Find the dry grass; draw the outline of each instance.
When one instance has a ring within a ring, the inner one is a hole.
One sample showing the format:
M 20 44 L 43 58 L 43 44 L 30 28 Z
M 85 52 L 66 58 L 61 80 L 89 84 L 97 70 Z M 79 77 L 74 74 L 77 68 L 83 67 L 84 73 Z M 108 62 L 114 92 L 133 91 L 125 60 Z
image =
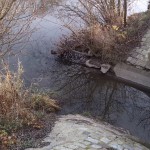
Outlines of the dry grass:
M 102 26 L 104 25 L 97 24 L 86 29 L 77 32 L 72 34 L 71 36 L 63 39 L 61 41 L 58 45 L 58 49 L 59 49 L 61 53 L 68 52 L 69 55 L 72 49 L 73 50 L 89 53 L 96 57 L 98 57 L 102 62 L 113 63 L 122 62 L 126 60 L 126 58 L 129 54 L 130 50 L 139 44 L 141 40 L 142 36 L 148 28 L 149 27 L 150 13 L 148 10 L 147 12 L 143 13 L 135 14 L 129 17 L 128 20 L 126 28 L 125 28 L 118 24 L 118 25 L 108 25 Z
M 31 103 L 27 103 L 30 105 L 28 106 L 35 110 L 40 111 L 38 110 L 44 111 L 48 113 L 58 111 L 56 110 L 60 110 L 60 108 L 56 102 L 55 100 L 48 98 L 50 97 L 44 94 L 33 94 L 32 96 Z
M 41 110 L 46 112 L 46 113 L 58 110 L 60 108 L 59 107 L 54 100 L 52 100 L 48 97 L 49 96 L 32 93 L 31 94 L 30 90 L 25 89 L 24 84 L 22 79 L 23 69 L 20 62 L 18 64 L 18 70 L 15 74 L 9 70 L 9 66 L 5 64 L 3 65 L 3 69 L 0 73 L 0 148 L 5 148 L 9 145 L 11 144 L 15 144 L 16 139 L 12 133 L 16 132 L 19 128 L 29 126 L 37 127 L 41 127 L 38 123 L 39 119 L 36 114 L 37 114 L 36 111 L 40 111 Z
M 6 65 L 4 65 L 4 68 L 0 74 L 0 119 L 1 125 L 7 126 L 8 123 L 8 125 L 12 124 L 15 127 L 21 126 L 29 121 L 31 121 L 35 120 L 35 118 L 33 114 L 27 109 L 24 102 L 25 102 L 28 94 L 28 91 L 24 90 L 23 83 L 23 79 L 22 81 L 21 77 L 23 73 L 23 69 L 20 63 L 18 63 L 18 69 L 17 73 L 14 73 L 10 72 L 9 67 Z
M 103 62 L 108 62 L 106 63 L 112 62 L 114 63 L 122 60 L 122 58 L 126 58 L 123 56 L 127 54 L 127 50 L 124 50 L 120 51 L 120 49 L 118 47 L 122 46 L 126 39 L 126 33 L 119 30 L 117 26 L 106 26 L 96 25 L 78 32 L 75 34 L 71 34 L 73 35 L 68 38 L 64 38 L 58 45 L 58 49 L 59 49 L 61 53 L 68 52 L 69 52 L 72 50 L 89 53 L 96 57 L 97 57 Z

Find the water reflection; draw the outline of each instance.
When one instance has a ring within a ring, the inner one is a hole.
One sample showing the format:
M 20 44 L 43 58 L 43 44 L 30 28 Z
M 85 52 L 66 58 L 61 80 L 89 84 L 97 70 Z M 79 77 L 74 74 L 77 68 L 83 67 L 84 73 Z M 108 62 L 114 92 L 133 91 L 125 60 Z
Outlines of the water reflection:
M 89 73 L 85 68 L 80 68 L 80 72 L 76 72 L 70 68 L 66 75 L 61 76 L 60 80 L 58 81 L 58 75 L 56 80 L 59 82 L 60 87 L 58 90 L 60 93 L 60 97 L 62 104 L 63 108 L 62 109 L 61 114 L 82 114 L 89 115 L 95 118 L 101 119 L 106 121 L 117 126 L 122 127 L 129 130 L 132 134 L 148 142 L 150 141 L 150 98 L 142 92 L 139 91 L 133 88 L 117 82 L 111 80 L 104 76 Z

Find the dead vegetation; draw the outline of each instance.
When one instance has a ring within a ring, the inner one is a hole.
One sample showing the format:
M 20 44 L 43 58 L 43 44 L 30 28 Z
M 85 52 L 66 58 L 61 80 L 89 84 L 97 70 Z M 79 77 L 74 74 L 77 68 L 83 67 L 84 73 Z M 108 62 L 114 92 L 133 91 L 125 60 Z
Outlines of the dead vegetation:
M 68 15 L 72 18 L 72 22 L 71 21 L 67 24 L 64 25 L 72 31 L 72 35 L 68 37 L 63 38 L 58 45 L 58 49 L 59 49 L 61 53 L 69 53 L 73 50 L 89 53 L 91 57 L 92 56 L 98 57 L 102 62 L 113 63 L 119 62 L 121 61 L 125 61 L 127 56 L 128 56 L 131 49 L 139 44 L 142 36 L 144 32 L 148 29 L 150 17 L 150 13 L 149 11 L 142 13 L 132 15 L 127 18 L 126 15 L 131 3 L 128 3 L 127 8 L 124 8 L 124 1 L 107 1 L 102 0 L 98 1 L 94 0 L 90 1 L 79 0 L 78 5 L 66 5 L 63 10 L 64 15 Z M 80 18 L 85 25 L 82 29 L 78 28 L 76 29 L 70 24 L 74 21 L 76 17 Z
M 10 71 L 9 66 L 2 61 L 9 55 L 14 55 L 19 52 L 23 49 L 27 42 L 30 42 L 30 36 L 34 31 L 34 27 L 31 27 L 32 20 L 35 18 L 34 14 L 36 13 L 38 2 L 35 0 L 0 0 L 0 69 L 1 67 L 0 74 L 0 149 L 4 150 L 11 149 L 10 147 L 14 145 L 23 145 L 24 143 L 19 144 L 18 138 L 16 135 L 18 130 L 23 131 L 24 128 L 34 128 L 39 129 L 43 127 L 41 124 L 41 119 L 39 114 L 45 113 L 46 116 L 49 113 L 54 112 L 60 109 L 56 102 L 49 97 L 44 93 L 37 93 L 33 92 L 29 87 L 29 89 L 25 88 L 23 80 L 22 81 L 23 68 L 20 62 L 18 64 L 18 71 L 14 72 Z
M 56 102 L 57 101 L 52 100 L 45 94 L 41 94 L 31 93 L 30 89 L 25 89 L 24 84 L 22 79 L 23 69 L 20 63 L 18 63 L 18 69 L 17 73 L 14 73 L 9 70 L 9 66 L 5 64 L 3 67 L 4 68 L 0 73 L 0 147 L 5 148 L 6 148 L 12 144 L 14 144 L 18 141 L 13 133 L 17 131 L 19 129 L 23 127 L 30 126 L 37 128 L 43 127 L 39 124 L 39 119 L 37 115 L 40 111 L 48 113 L 53 112 L 54 112 L 60 109 Z
M 34 10 L 35 4 L 34 0 L 25 0 L 27 1 L 19 0 L 1 0 L 0 3 L 0 59 L 1 59 L 6 55 L 9 53 L 13 54 L 17 53 L 22 50 L 25 45 L 26 42 L 29 42 L 30 37 L 34 30 L 31 26 L 30 27 L 32 21 L 34 18 L 33 14 Z M 19 48 L 17 47 L 19 44 Z

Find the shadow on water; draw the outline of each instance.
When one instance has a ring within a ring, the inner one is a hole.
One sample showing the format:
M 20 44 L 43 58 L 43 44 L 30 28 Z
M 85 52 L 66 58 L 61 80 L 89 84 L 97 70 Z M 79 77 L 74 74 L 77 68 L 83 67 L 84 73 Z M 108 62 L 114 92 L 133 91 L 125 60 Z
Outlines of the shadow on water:
M 61 30 L 61 25 L 57 21 L 57 24 L 52 24 L 57 20 L 52 15 L 48 15 L 41 19 L 37 18 L 33 23 L 35 26 L 35 24 L 39 27 L 38 31 L 32 35 L 32 39 L 36 39 L 36 42 L 32 42 L 26 46 L 26 50 L 18 56 L 23 65 L 25 70 L 24 77 L 25 82 L 27 87 L 32 83 L 38 83 L 39 87 L 50 92 L 52 97 L 59 100 L 62 108 L 59 114 L 80 114 L 96 118 L 102 120 L 106 121 L 116 126 L 121 127 L 130 131 L 132 135 L 134 135 L 138 137 L 144 141 L 149 142 L 150 140 L 150 100 L 149 93 L 145 94 L 145 93 L 137 89 L 119 82 L 115 80 L 109 78 L 103 75 L 98 74 L 97 71 L 93 70 L 80 66 L 69 63 L 64 63 L 56 61 L 54 57 L 50 55 L 50 49 L 52 49 L 52 44 L 50 41 L 51 39 L 58 40 L 59 36 L 68 31 Z M 12 68 L 15 69 L 17 63 L 18 57 L 14 57 L 16 56 L 8 58 Z M 48 18 L 51 22 L 47 21 Z

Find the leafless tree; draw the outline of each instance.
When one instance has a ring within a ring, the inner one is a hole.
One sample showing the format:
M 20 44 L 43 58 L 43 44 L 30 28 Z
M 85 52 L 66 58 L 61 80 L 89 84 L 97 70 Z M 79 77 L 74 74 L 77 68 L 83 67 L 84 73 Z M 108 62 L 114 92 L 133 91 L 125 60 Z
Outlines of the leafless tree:
M 62 13 L 70 18 L 77 17 L 78 17 L 84 21 L 87 25 L 91 24 L 91 22 L 95 24 L 95 22 L 103 24 L 112 24 L 110 25 L 118 24 L 122 24 L 122 25 L 126 24 L 127 14 L 128 11 L 131 5 L 135 0 L 128 0 L 130 1 L 124 0 L 77 0 L 76 2 L 68 3 L 64 6 L 64 13 Z
M 30 24 L 33 18 L 34 6 L 35 1 L 33 0 L 0 0 L 0 58 L 4 57 L 7 53 L 13 50 L 13 46 L 14 47 L 22 42 L 28 41 L 30 35 L 32 31 L 30 27 Z M 19 48 L 16 49 L 19 50 Z
M 127 23 L 127 0 L 124 0 L 124 27 L 126 27 Z

